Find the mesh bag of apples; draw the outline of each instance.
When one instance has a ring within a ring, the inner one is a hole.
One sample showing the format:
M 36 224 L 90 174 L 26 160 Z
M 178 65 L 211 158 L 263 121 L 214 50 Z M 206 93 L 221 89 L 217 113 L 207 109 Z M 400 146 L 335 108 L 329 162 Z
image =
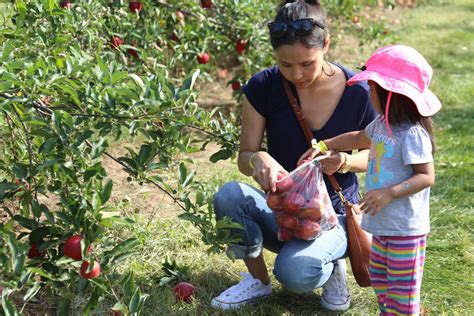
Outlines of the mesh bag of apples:
M 305 162 L 289 174 L 279 173 L 277 176 L 276 191 L 267 194 L 267 205 L 274 211 L 278 228 L 278 239 L 282 241 L 287 241 L 296 238 L 306 240 L 312 240 L 318 237 L 323 230 L 329 230 L 336 226 L 338 222 L 336 214 L 334 210 L 323 179 L 322 166 L 319 158 L 314 160 Z

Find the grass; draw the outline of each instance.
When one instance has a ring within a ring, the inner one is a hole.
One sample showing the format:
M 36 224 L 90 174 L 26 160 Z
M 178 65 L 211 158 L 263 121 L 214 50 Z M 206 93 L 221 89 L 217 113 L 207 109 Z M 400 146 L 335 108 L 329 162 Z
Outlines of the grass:
M 417 48 L 433 66 L 434 74 L 432 89 L 442 100 L 443 110 L 435 117 L 437 143 L 436 164 L 437 180 L 432 190 L 431 216 L 432 230 L 428 239 L 427 256 L 422 293 L 422 305 L 430 314 L 462 315 L 474 310 L 474 260 L 473 256 L 474 194 L 473 168 L 474 164 L 472 136 L 474 132 L 472 121 L 474 117 L 474 60 L 471 55 L 474 50 L 474 3 L 467 1 L 452 1 L 449 5 L 427 6 L 402 11 L 401 22 L 397 28 L 398 42 Z M 210 306 L 210 299 L 240 279 L 239 272 L 246 269 L 241 261 L 232 262 L 224 255 L 206 255 L 206 248 L 200 240 L 200 234 L 192 225 L 174 218 L 159 218 L 149 226 L 146 214 L 137 214 L 137 220 L 142 223 L 132 231 L 115 231 L 116 236 L 134 235 L 142 241 L 139 254 L 128 261 L 121 268 L 133 268 L 143 291 L 150 294 L 143 315 L 305 315 L 309 314 L 328 315 L 319 304 L 320 288 L 309 294 L 298 295 L 285 290 L 273 278 L 274 296 L 254 306 L 231 312 L 214 311 Z M 189 281 L 199 287 L 197 298 L 192 305 L 175 303 L 170 285 L 158 287 L 159 280 L 163 275 L 160 262 L 167 256 L 175 260 L 179 265 L 189 267 Z M 225 161 L 213 166 L 204 161 L 205 170 L 198 170 L 198 175 L 216 187 L 229 180 L 250 180 L 238 173 L 235 162 Z M 352 295 L 352 305 L 345 315 L 377 315 L 377 308 L 372 290 L 359 288 L 350 275 L 349 282 Z M 274 254 L 265 252 L 268 268 L 272 270 Z M 114 303 L 105 301 L 97 315 L 102 314 Z M 75 303 L 78 308 L 82 304 L 79 298 Z M 361 62 L 369 56 L 360 56 Z

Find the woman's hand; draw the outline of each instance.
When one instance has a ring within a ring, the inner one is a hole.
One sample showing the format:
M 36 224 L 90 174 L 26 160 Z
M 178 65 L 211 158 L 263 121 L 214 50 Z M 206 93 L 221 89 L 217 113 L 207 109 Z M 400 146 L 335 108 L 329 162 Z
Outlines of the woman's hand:
M 305 160 L 311 160 L 313 159 L 320 154 L 321 154 L 320 150 L 317 148 L 309 148 L 299 159 L 297 163 L 297 167 L 298 166 Z
M 277 178 L 278 173 L 288 174 L 288 172 L 272 157 L 267 153 L 265 152 L 258 152 L 253 155 L 252 160 L 253 166 L 252 176 L 257 183 L 261 186 L 262 190 L 266 191 L 275 192 L 276 188 L 276 184 Z
M 393 195 L 390 188 L 384 188 L 380 189 L 374 190 L 365 194 L 363 198 L 360 203 L 361 209 L 364 213 L 370 214 L 373 216 L 377 214 L 380 210 L 393 200 Z

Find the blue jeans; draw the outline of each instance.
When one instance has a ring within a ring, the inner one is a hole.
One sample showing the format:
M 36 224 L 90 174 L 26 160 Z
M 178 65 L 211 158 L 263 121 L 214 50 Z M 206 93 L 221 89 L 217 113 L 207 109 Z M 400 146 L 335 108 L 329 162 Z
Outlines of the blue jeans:
M 232 251 L 237 259 L 257 258 L 264 248 L 277 254 L 273 272 L 278 281 L 290 290 L 299 293 L 311 292 L 316 288 L 320 287 L 329 279 L 334 267 L 333 261 L 347 256 L 347 240 L 345 216 L 338 215 L 339 225 L 329 231 L 323 231 L 319 237 L 311 241 L 300 240 L 296 239 L 285 242 L 279 241 L 277 237 L 277 226 L 274 214 L 266 204 L 266 197 L 263 192 L 247 184 L 235 182 L 227 182 L 216 194 L 214 200 L 214 209 L 218 220 L 226 216 L 241 224 L 245 229 L 236 229 L 231 232 L 240 236 L 242 241 L 238 244 L 231 244 L 228 251 Z

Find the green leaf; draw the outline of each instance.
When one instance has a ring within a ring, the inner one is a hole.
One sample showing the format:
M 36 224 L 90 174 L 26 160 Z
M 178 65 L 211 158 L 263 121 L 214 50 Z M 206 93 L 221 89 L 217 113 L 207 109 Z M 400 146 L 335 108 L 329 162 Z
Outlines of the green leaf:
M 129 75 L 133 80 L 137 86 L 141 88 L 142 92 L 145 91 L 145 85 L 143 81 L 138 75 L 134 74 L 129 74 Z
M 106 184 L 102 190 L 101 195 L 101 200 L 102 204 L 105 204 L 109 199 L 111 195 L 113 184 L 112 180 L 109 179 Z
M 217 152 L 212 155 L 211 156 L 209 160 L 214 163 L 215 163 L 220 160 L 225 160 L 231 157 L 233 153 L 231 150 L 227 149 L 221 149 L 221 150 Z
M 23 298 L 23 301 L 26 302 L 33 298 L 39 291 L 41 288 L 40 284 L 39 283 L 35 283 L 26 293 Z
M 133 314 L 137 313 L 139 310 L 139 305 L 140 301 L 141 291 L 139 287 L 136 287 L 136 288 L 131 299 L 130 298 L 129 309 L 130 313 Z
M 130 271 L 126 276 L 124 279 L 123 284 L 123 291 L 125 296 L 127 300 L 132 297 L 135 288 L 135 284 L 134 275 L 133 271 Z
M 12 218 L 16 221 L 22 226 L 30 230 L 33 230 L 37 228 L 38 224 L 36 221 L 29 219 L 19 215 L 16 215 Z
M 180 163 L 179 168 L 179 183 L 182 184 L 184 183 L 187 177 L 187 169 L 184 163 Z

